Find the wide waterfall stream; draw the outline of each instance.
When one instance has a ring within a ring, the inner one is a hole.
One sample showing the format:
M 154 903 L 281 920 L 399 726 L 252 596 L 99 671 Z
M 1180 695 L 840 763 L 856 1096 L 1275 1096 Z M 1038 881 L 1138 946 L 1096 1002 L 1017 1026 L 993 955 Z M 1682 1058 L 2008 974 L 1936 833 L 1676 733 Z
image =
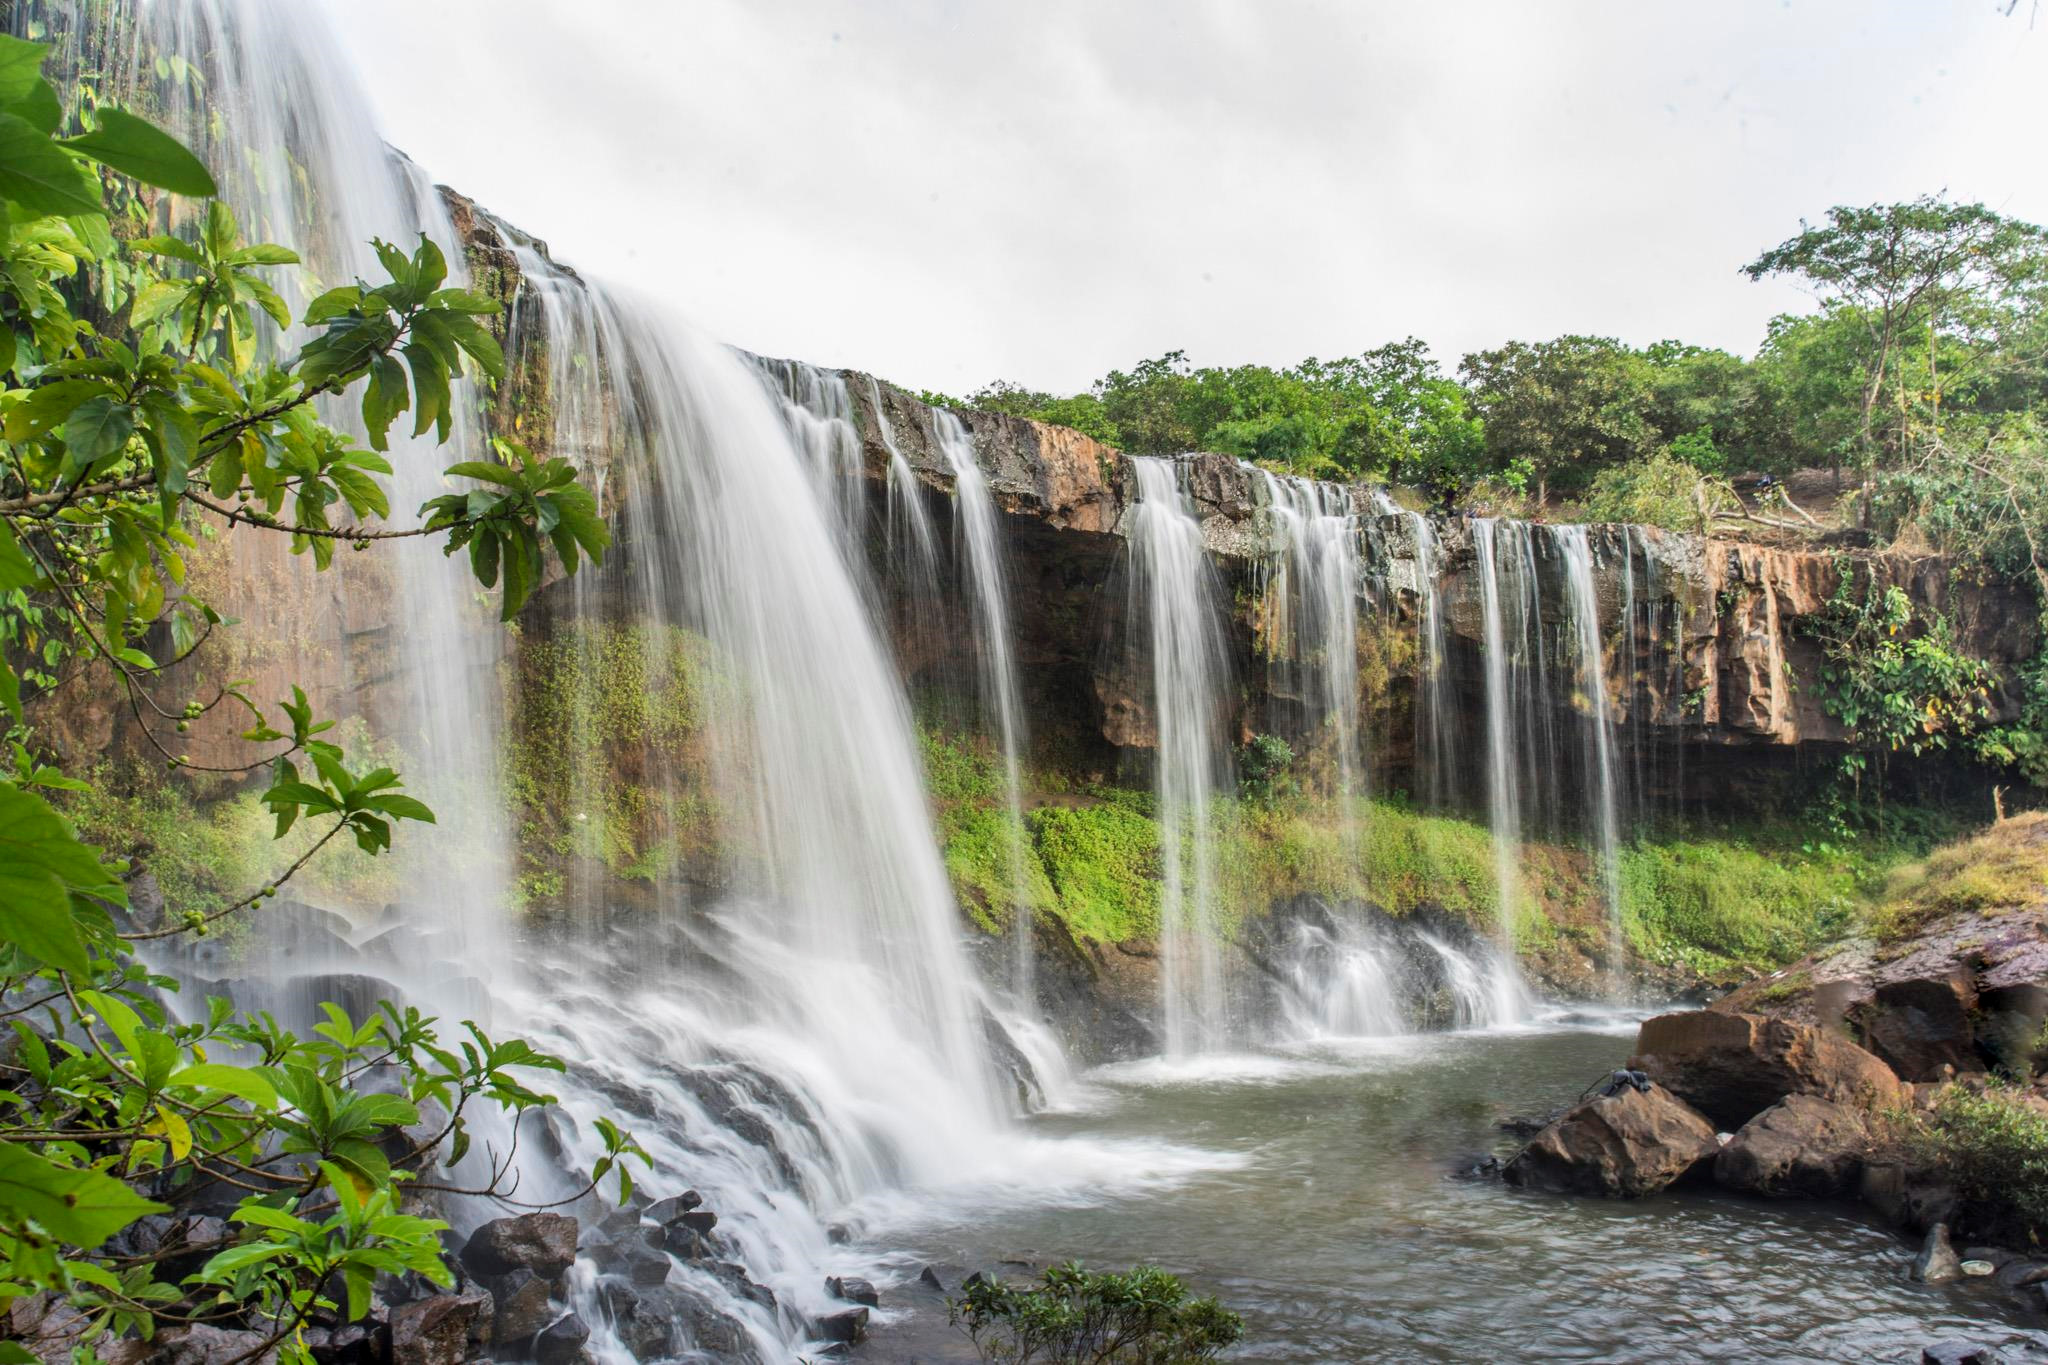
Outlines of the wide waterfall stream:
M 592 1120 L 619 1114 L 653 1156 L 655 1193 L 701 1191 L 731 1260 L 678 1259 L 673 1275 L 707 1314 L 681 1324 L 682 1358 L 801 1359 L 834 1299 L 825 1277 L 865 1273 L 884 1287 L 868 1360 L 972 1359 L 917 1273 L 932 1262 L 945 1282 L 1003 1262 L 1161 1263 L 1247 1314 L 1246 1360 L 1868 1359 L 1958 1324 L 2048 1342 L 1972 1288 L 1906 1285 L 1894 1237 L 1841 1212 L 1712 1198 L 1615 1204 L 1527 1195 L 1459 1172 L 1502 1148 L 1501 1118 L 1550 1111 L 1625 1059 L 1630 1025 L 1612 1011 L 1567 1018 L 1539 1003 L 1516 967 L 1525 841 L 1543 832 L 1583 850 L 1597 869 L 1615 962 L 1625 957 L 1619 862 L 1645 778 L 1622 771 L 1639 698 L 1607 691 L 1610 648 L 1630 682 L 1660 623 L 1637 618 L 1637 542 L 1624 539 L 1622 638 L 1605 635 L 1587 532 L 1501 520 L 1435 521 L 1373 493 L 1256 471 L 1269 543 L 1255 578 L 1268 689 L 1327 763 L 1341 874 L 1365 877 L 1368 799 L 1382 792 L 1360 673 L 1361 633 L 1400 633 L 1414 684 L 1414 807 L 1485 812 L 1494 922 L 1383 915 L 1358 898 L 1302 897 L 1241 934 L 1222 909 L 1221 829 L 1236 807 L 1232 594 L 1207 543 L 1189 461 L 1137 457 L 1120 526 L 1121 638 L 1153 729 L 1144 743 L 1160 880 L 1153 1057 L 1082 1069 L 1045 1010 L 1026 856 L 1032 740 L 1003 510 L 970 423 L 934 408 L 930 436 L 952 486 L 915 469 L 879 382 L 740 354 L 623 292 L 581 279 L 511 225 L 488 221 L 521 275 L 507 344 L 544 357 L 550 401 L 520 433 L 582 466 L 619 538 L 613 560 L 551 589 L 540 615 L 591 662 L 601 630 L 630 629 L 651 692 L 688 658 L 703 749 L 689 772 L 640 741 L 607 751 L 601 685 L 572 696 L 565 721 L 576 757 L 545 796 L 580 827 L 569 873 L 530 920 L 518 903 L 503 751 L 519 701 L 502 630 L 479 609 L 462 565 L 410 541 L 389 580 L 347 579 L 328 621 L 280 650 L 305 661 L 350 632 L 348 610 L 386 592 L 401 604 L 396 670 L 425 726 L 394 737 L 444 821 L 414 839 L 403 905 L 361 911 L 342 937 L 404 935 L 375 969 L 413 997 L 527 1036 L 568 1060 L 559 1122 L 524 1149 L 527 1199 L 562 1194 L 593 1155 Z M 314 16 L 245 0 L 162 0 L 137 31 L 211 73 L 210 103 L 168 106 L 194 135 L 217 112 L 216 143 L 304 173 L 224 185 L 250 224 L 306 250 L 333 279 L 372 271 L 363 240 L 428 232 L 462 261 L 454 224 L 427 177 L 383 145 Z M 934 824 L 936 803 L 900 639 L 928 641 L 966 622 L 977 727 L 999 775 L 1002 969 L 976 958 Z M 623 769 L 657 809 L 644 817 L 684 872 L 606 877 Z M 1453 539 L 1474 562 L 1477 676 L 1455 680 L 1443 578 Z M 571 1281 L 603 1365 L 635 1357 L 588 1256 Z M 434 448 L 395 451 L 400 516 L 441 489 Z M 361 966 L 263 949 L 249 991 Z M 887 452 L 879 482 L 863 466 L 864 439 Z M 457 1205 L 449 1217 L 473 1225 L 496 1211 Z

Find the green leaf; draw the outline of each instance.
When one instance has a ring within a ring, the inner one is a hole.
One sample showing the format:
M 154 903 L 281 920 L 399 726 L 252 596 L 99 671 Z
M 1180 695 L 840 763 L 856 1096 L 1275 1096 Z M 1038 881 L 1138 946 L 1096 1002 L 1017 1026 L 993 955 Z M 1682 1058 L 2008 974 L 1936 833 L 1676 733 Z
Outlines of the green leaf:
M 432 810 L 423 803 L 411 797 L 400 794 L 390 794 L 376 798 L 371 804 L 378 810 L 393 817 L 431 823 L 436 823 L 436 818 Z
M 35 85 L 42 83 L 41 68 L 48 51 L 46 45 L 0 34 L 0 104 L 11 104 L 27 97 Z
M 279 1100 L 274 1088 L 260 1073 L 252 1069 L 216 1063 L 197 1063 L 180 1069 L 169 1077 L 168 1084 L 222 1092 L 237 1097 L 260 1109 L 275 1109 Z
M 143 1215 L 169 1211 L 166 1206 L 143 1199 L 122 1182 L 92 1170 L 65 1167 L 30 1152 L 16 1143 L 0 1143 L 0 1205 L 34 1220 L 55 1238 L 83 1249 L 93 1249 Z
M 47 214 L 97 214 L 103 211 L 99 184 L 87 168 L 57 145 L 48 134 L 17 114 L 0 112 L 0 197 L 17 204 L 32 216 Z
M 76 408 L 65 421 L 64 432 L 67 448 L 65 467 L 67 475 L 82 474 L 101 461 L 119 453 L 134 431 L 134 408 L 103 395 L 85 401 Z
M 145 183 L 190 197 L 210 197 L 218 192 L 213 178 L 202 162 L 174 138 L 145 121 L 116 108 L 102 107 L 97 111 L 98 127 L 89 133 L 65 140 L 64 145 Z
M 300 260 L 298 253 L 289 248 L 274 243 L 260 243 L 249 245 L 229 253 L 225 259 L 227 264 L 238 266 L 251 265 L 278 265 L 297 264 Z
M 84 972 L 88 966 L 84 945 L 69 901 L 74 890 L 125 905 L 126 889 L 99 860 L 98 850 L 79 841 L 66 821 L 40 797 L 12 786 L 0 785 L 0 903 L 8 912 L 0 916 L 0 939 L 13 942 L 36 959 L 69 971 Z
M 139 328 L 154 324 L 176 311 L 191 294 L 195 286 L 193 282 L 185 280 L 157 280 L 145 285 L 137 294 L 130 313 L 131 326 Z

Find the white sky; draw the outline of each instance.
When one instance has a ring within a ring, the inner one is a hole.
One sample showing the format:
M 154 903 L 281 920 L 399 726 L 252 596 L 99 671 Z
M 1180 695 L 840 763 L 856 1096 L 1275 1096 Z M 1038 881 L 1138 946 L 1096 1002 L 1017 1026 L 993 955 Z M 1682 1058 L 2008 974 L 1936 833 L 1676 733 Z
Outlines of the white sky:
M 1337 356 L 1416 333 L 1445 360 L 1506 340 L 1588 331 L 1642 343 L 1668 336 L 1752 352 L 1770 315 L 1805 303 L 1790 286 L 1751 285 L 1736 268 L 1834 203 L 1866 203 L 1939 190 L 2048 222 L 2048 16 L 2003 18 L 1993 0 L 1132 0 L 574 0 L 323 0 L 392 141 L 444 180 L 543 238 L 569 264 L 673 302 L 721 338 L 759 352 L 872 370 L 902 384 L 962 393 L 998 376 L 1061 392 L 1173 347 L 1214 364 Z

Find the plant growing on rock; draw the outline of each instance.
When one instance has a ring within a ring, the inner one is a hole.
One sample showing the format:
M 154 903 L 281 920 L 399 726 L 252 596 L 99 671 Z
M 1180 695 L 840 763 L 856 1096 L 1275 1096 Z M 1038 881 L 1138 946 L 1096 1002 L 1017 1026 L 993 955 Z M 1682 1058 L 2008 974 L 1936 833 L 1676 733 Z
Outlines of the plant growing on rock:
M 384 530 L 387 434 L 402 412 L 446 440 L 463 367 L 501 373 L 499 347 L 477 320 L 498 305 L 447 282 L 439 248 L 376 246 L 387 280 L 346 284 L 316 297 L 298 320 L 311 336 L 291 359 L 270 358 L 261 338 L 294 322 L 266 273 L 299 259 L 286 247 L 241 242 L 233 213 L 215 200 L 188 230 L 117 241 L 106 205 L 135 205 L 131 180 L 191 198 L 215 193 L 208 169 L 171 137 L 107 104 L 72 137 L 37 44 L 0 37 L 0 431 L 0 700 L 14 727 L 16 763 L 0 773 L 0 1013 L 9 1030 L 0 1064 L 0 1309 L 41 1294 L 46 1349 L 93 1353 L 114 1337 L 188 1325 L 244 1327 L 232 1360 L 305 1357 L 304 1324 L 361 1317 L 377 1275 L 412 1271 L 446 1284 L 436 1221 L 413 1210 L 421 1193 L 512 1195 L 508 1155 L 494 1151 L 474 1178 L 456 1175 L 479 1111 L 500 1110 L 510 1122 L 550 1101 L 531 1079 L 563 1064 L 527 1045 L 386 1004 L 359 1018 L 330 1003 L 305 1037 L 215 997 L 173 1014 L 165 995 L 178 987 L 137 960 L 137 941 L 206 933 L 213 922 L 261 905 L 322 847 L 345 836 L 371 857 L 390 847 L 398 824 L 435 819 L 391 768 L 351 762 L 300 690 L 268 713 L 232 682 L 202 702 L 165 701 L 171 670 L 230 624 L 186 578 L 198 534 L 277 535 L 325 569 L 335 546 L 430 534 L 470 548 L 477 577 L 516 611 L 551 548 L 567 570 L 602 555 L 609 537 L 569 466 L 509 451 L 447 471 L 489 486 L 440 505 L 420 530 Z M 200 768 L 171 747 L 193 720 L 218 708 L 247 711 L 251 762 L 206 769 L 232 778 L 256 773 L 280 839 L 302 820 L 321 828 L 312 849 L 257 887 L 205 911 L 174 907 L 160 924 L 129 913 L 126 861 L 79 838 L 57 803 L 89 785 L 42 760 L 34 724 L 42 706 L 96 687 L 112 693 L 171 770 Z M 640 1153 L 629 1135 L 602 1119 L 594 1183 Z M 315 399 L 359 394 L 363 441 L 321 421 Z M 0 1363 L 36 1358 L 18 1342 L 0 1342 Z
M 949 1301 L 949 1319 L 967 1333 L 984 1360 L 1004 1365 L 1192 1365 L 1213 1360 L 1243 1336 L 1242 1319 L 1210 1297 L 1190 1298 L 1178 1277 L 1143 1265 L 1127 1272 L 1092 1272 L 1070 1262 L 1046 1269 L 1038 1286 L 1020 1288 L 982 1277 L 968 1284 L 961 1299 Z
M 2048 1104 L 2019 1089 L 1991 1082 L 1980 1091 L 1957 1084 L 1944 1089 L 1931 1114 L 1902 1116 L 1897 1130 L 1908 1157 L 1953 1186 L 1963 1206 L 1959 1216 L 1976 1235 L 2024 1244 L 2048 1237 Z

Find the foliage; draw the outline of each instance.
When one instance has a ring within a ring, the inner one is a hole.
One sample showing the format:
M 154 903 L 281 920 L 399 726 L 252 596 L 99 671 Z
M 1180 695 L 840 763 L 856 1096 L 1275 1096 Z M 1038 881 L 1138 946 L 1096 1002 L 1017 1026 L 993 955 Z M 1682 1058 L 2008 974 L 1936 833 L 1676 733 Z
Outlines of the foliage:
M 1100 942 L 1118 942 L 1155 934 L 1159 928 L 1161 847 L 1159 827 L 1144 802 L 1128 799 L 1109 799 L 1082 806 L 1052 806 L 1033 811 L 1030 816 L 1036 849 L 1054 893 L 1056 911 L 1074 935 Z
M 1024 1289 L 982 1277 L 969 1282 L 960 1299 L 949 1301 L 949 1319 L 964 1330 L 984 1360 L 1011 1365 L 1190 1365 L 1213 1360 L 1243 1337 L 1243 1321 L 1210 1297 L 1190 1298 L 1179 1278 L 1143 1265 L 1127 1272 L 1092 1272 L 1071 1261 L 1045 1270 L 1040 1285 Z
M 1641 461 L 1610 466 L 1595 475 L 1584 498 L 1584 515 L 1591 521 L 1647 524 L 1674 531 L 1704 534 L 1714 530 L 1716 521 L 1740 505 L 1737 495 L 1725 481 L 1674 453 L 1653 455 Z
M 1859 382 L 1858 424 L 1851 455 L 1864 468 L 1907 454 L 1916 431 L 1938 432 L 1945 395 L 1957 391 L 1967 398 L 1998 375 L 2023 349 L 2008 344 L 2028 330 L 2048 265 L 2048 231 L 2002 216 L 1980 204 L 1956 204 L 1929 196 L 1899 204 L 1830 208 L 1824 223 L 1802 225 L 1802 231 L 1743 267 L 1750 279 L 1789 275 L 1815 287 L 1838 316 L 1856 319 L 1861 332 L 1855 358 Z
M 1955 1084 L 1943 1090 L 1931 1114 L 1899 1115 L 1903 1141 L 1909 1156 L 1937 1173 L 1954 1188 L 1980 1235 L 2024 1244 L 2048 1236 L 2048 1112 L 2026 1091 L 1994 1084 L 1979 1091 Z
M 1244 800 L 1265 803 L 1292 793 L 1298 784 L 1292 770 L 1296 755 L 1285 739 L 1269 734 L 1257 734 L 1240 748 L 1238 755 L 1239 791 Z
M 1961 652 L 1946 617 L 1917 620 L 1910 597 L 1897 585 L 1881 585 L 1873 572 L 1843 566 L 1840 584 L 1824 610 L 1803 627 L 1820 642 L 1823 657 L 1819 680 L 1820 701 L 1827 713 L 1840 721 L 1858 750 L 1844 756 L 1842 772 L 1847 785 L 1860 792 L 1863 777 L 1874 757 L 1880 780 L 1890 755 L 1902 751 L 1915 756 L 1949 748 L 1952 741 L 1970 741 L 1991 713 L 1989 689 L 1995 677 L 1988 665 Z M 1882 781 L 1874 789 L 1882 800 Z
M 503 1161 L 458 1184 L 441 1172 L 464 1159 L 475 1114 L 497 1109 L 510 1121 L 551 1101 L 530 1082 L 562 1063 L 524 1044 L 386 1005 L 359 1019 L 330 1004 L 306 1037 L 214 998 L 173 1016 L 164 999 L 178 984 L 143 967 L 135 941 L 199 933 L 264 901 L 343 833 L 370 857 L 390 847 L 397 824 L 434 819 L 389 766 L 351 761 L 300 690 L 266 713 L 234 682 L 215 684 L 211 701 L 165 706 L 155 691 L 225 621 L 185 577 L 199 533 L 276 533 L 324 569 L 335 545 L 423 534 L 497 546 L 514 608 L 548 539 L 569 570 L 604 551 L 606 535 L 555 463 L 460 463 L 448 472 L 502 489 L 437 501 L 422 531 L 381 531 L 389 429 L 409 409 L 415 435 L 449 436 L 459 371 L 502 372 L 497 344 L 476 320 L 498 305 L 446 282 L 440 249 L 424 238 L 409 252 L 378 242 L 385 283 L 354 282 L 319 295 L 297 320 L 306 339 L 295 357 L 272 358 L 263 336 L 293 321 L 264 272 L 298 262 L 285 246 L 242 243 L 228 206 L 211 202 L 190 229 L 117 241 L 105 206 L 122 203 L 124 231 L 143 216 L 126 176 L 183 196 L 214 193 L 207 168 L 169 137 L 106 103 L 71 137 L 38 44 L 0 38 L 0 361 L 6 462 L 0 481 L 0 697 L 19 741 L 0 793 L 0 1013 L 14 1037 L 0 1102 L 0 1305 L 42 1290 L 67 1298 L 99 1330 L 150 1336 L 160 1323 L 242 1321 L 289 1360 L 307 1358 L 296 1328 L 321 1307 L 360 1317 L 376 1274 L 411 1270 L 446 1283 L 436 1222 L 403 1207 L 427 1193 L 507 1194 Z M 46 704 L 93 688 L 112 689 L 172 771 L 197 768 L 160 738 L 226 702 L 246 712 L 254 760 L 210 772 L 266 774 L 257 795 L 280 841 L 301 828 L 297 859 L 253 888 L 170 906 L 159 928 L 128 913 L 128 862 L 82 839 L 51 798 L 103 805 L 94 784 L 43 762 L 34 726 Z M 166 1280 L 152 1245 L 119 1240 L 137 1217 L 233 1198 L 235 1231 L 193 1275 Z M 318 418 L 314 399 L 358 390 L 365 448 Z M 640 1155 L 629 1135 L 598 1119 L 604 1149 L 591 1183 Z
M 1621 850 L 1620 875 L 1624 928 L 1634 952 L 1647 961 L 1679 964 L 1706 974 L 1777 968 L 1846 930 L 1860 904 L 1860 867 L 1843 855 L 1755 847 L 1741 839 L 1676 838 L 1635 841 Z

